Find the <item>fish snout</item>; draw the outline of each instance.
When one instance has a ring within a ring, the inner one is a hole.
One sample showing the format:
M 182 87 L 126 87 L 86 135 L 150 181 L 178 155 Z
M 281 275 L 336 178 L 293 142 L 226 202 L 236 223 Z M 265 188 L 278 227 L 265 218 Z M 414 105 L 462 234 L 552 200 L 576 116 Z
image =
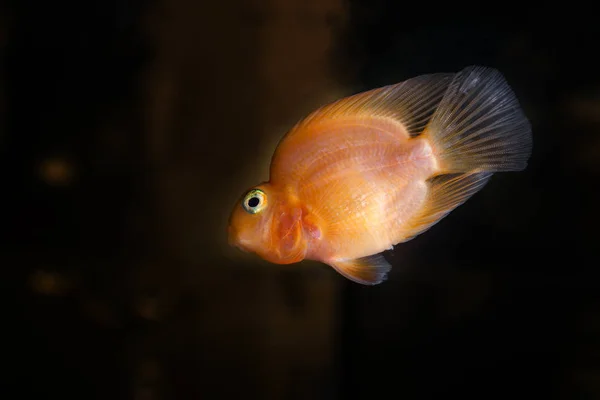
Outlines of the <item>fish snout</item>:
M 228 242 L 230 246 L 236 246 L 238 241 L 238 235 L 236 230 L 233 226 L 229 225 L 228 228 Z
M 238 231 L 233 226 L 229 225 L 228 228 L 228 242 L 230 246 L 236 247 L 244 252 L 251 252 L 248 248 L 244 246 L 244 240 L 242 240 Z

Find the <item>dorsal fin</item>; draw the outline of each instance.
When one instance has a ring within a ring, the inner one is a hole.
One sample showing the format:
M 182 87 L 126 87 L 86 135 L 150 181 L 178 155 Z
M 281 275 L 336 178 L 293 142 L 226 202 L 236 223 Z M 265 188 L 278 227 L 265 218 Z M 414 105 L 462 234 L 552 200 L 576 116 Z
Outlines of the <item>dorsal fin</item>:
M 489 172 L 476 172 L 465 174 L 450 174 L 437 176 L 429 180 L 430 190 L 425 204 L 420 212 L 409 220 L 406 224 L 406 229 L 402 242 L 405 242 L 426 231 L 442 219 L 455 208 L 462 204 L 478 191 L 484 187 L 493 174 Z
M 402 124 L 412 137 L 422 132 L 442 98 L 454 75 L 450 73 L 438 73 L 419 76 L 406 80 L 400 83 L 371 90 L 344 98 L 319 108 L 297 124 L 290 133 L 320 120 L 350 117 L 356 117 L 362 115 L 385 117 L 390 118 L 397 122 Z

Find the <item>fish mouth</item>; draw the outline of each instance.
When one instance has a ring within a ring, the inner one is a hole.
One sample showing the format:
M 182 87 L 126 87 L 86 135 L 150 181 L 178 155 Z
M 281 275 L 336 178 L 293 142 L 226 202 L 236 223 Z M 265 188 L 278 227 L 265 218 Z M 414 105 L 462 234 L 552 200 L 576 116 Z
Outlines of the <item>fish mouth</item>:
M 248 244 L 244 239 L 240 238 L 236 230 L 231 226 L 229 226 L 228 229 L 228 242 L 230 246 L 235 247 L 242 251 L 246 253 L 251 253 L 251 251 L 247 245 Z
M 245 245 L 243 241 L 235 241 L 237 242 L 233 242 L 232 245 L 240 250 L 245 253 L 252 253 L 252 251 Z

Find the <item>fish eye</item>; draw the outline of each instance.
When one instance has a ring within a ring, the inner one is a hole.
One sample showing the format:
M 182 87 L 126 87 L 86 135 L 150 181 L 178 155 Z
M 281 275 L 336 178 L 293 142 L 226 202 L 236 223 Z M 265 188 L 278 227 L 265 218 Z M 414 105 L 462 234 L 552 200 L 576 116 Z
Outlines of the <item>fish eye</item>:
M 262 190 L 258 189 L 253 189 L 248 192 L 244 198 L 242 204 L 244 209 L 249 213 L 254 214 L 258 213 L 264 209 L 267 205 L 267 201 L 266 194 Z

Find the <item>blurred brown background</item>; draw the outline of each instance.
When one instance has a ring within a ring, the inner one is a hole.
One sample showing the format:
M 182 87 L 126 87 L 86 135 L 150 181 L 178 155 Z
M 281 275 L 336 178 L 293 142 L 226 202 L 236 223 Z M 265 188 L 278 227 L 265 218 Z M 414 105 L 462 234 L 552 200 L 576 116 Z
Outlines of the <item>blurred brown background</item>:
M 592 11 L 569 5 L 568 9 L 497 9 L 492 13 L 458 7 L 433 13 L 433 5 L 408 5 L 390 0 L 287 0 L 208 2 L 186 0 L 14 1 L 0 7 L 0 171 L 2 182 L 0 261 L 4 301 L 1 398 L 158 399 L 256 398 L 261 399 L 439 398 L 449 395 L 490 399 L 518 395 L 548 399 L 600 399 L 600 289 L 597 258 L 600 157 L 600 63 L 594 59 L 600 34 Z M 226 222 L 234 203 L 247 187 L 267 178 L 270 155 L 282 134 L 308 112 L 331 99 L 431 72 L 455 72 L 472 63 L 497 67 L 513 87 L 534 127 L 534 154 L 526 172 L 495 176 L 483 191 L 423 235 L 387 254 L 394 267 L 388 282 L 376 287 L 363 287 L 345 280 L 331 269 L 315 263 L 276 267 L 227 246 Z

